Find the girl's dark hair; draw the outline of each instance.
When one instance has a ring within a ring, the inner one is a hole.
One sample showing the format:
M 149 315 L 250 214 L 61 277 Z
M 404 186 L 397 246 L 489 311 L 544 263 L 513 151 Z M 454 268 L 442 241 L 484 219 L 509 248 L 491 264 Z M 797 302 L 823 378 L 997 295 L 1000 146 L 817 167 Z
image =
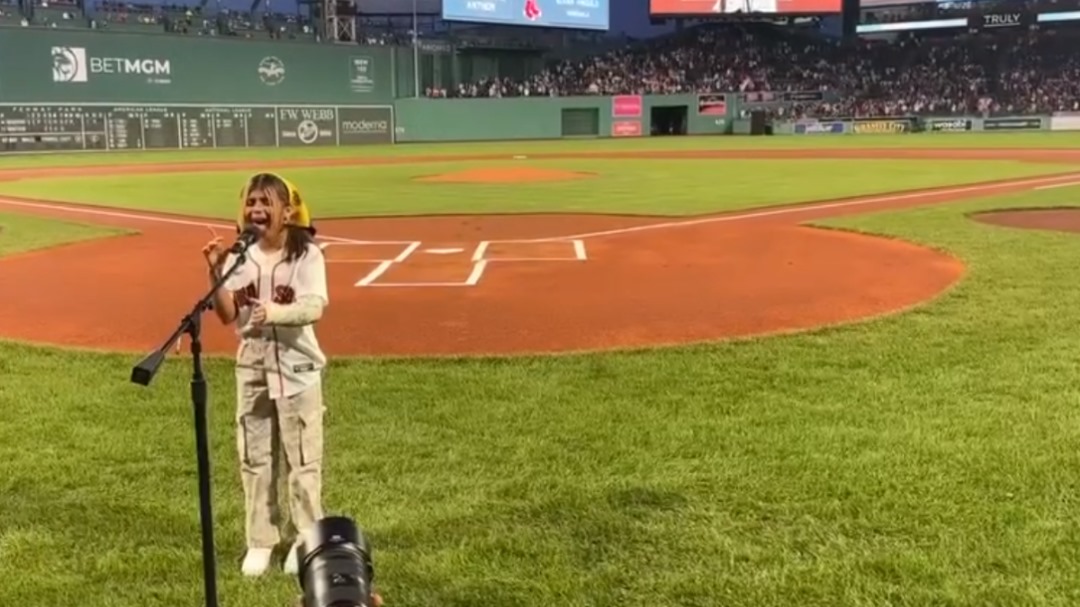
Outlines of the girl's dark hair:
M 307 253 L 308 245 L 314 243 L 314 228 L 291 225 L 286 225 L 285 260 L 290 262 L 303 257 Z M 260 173 L 253 176 L 249 181 L 244 190 L 244 195 L 254 189 L 266 190 L 272 192 L 277 199 L 295 205 L 296 201 L 290 200 L 289 188 L 281 178 L 271 173 Z
M 309 245 L 315 241 L 310 229 L 304 227 L 292 225 L 286 227 L 285 259 L 290 262 L 303 257 L 307 253 Z

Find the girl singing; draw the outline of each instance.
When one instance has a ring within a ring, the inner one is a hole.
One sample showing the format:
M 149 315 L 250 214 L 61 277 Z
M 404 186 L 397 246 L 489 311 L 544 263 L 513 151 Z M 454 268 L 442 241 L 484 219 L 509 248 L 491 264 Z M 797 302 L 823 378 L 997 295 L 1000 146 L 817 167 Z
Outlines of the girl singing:
M 281 540 L 276 489 L 280 473 L 277 463 L 280 457 L 284 462 L 292 518 L 298 538 L 322 516 L 321 485 L 323 446 L 323 416 L 322 371 L 327 361 L 313 330 L 328 304 L 325 258 L 315 242 L 309 209 L 292 183 L 274 174 L 262 173 L 252 176 L 241 191 L 240 226 L 256 226 L 261 236 L 247 250 L 244 262 L 213 295 L 214 310 L 224 324 L 235 324 L 239 342 L 235 367 L 237 407 L 237 444 L 244 495 L 247 551 L 241 569 L 246 576 L 260 576 L 269 569 L 273 550 Z M 237 254 L 228 252 L 220 238 L 214 238 L 203 249 L 213 283 L 234 264 Z M 285 572 L 294 574 L 298 571 L 295 539 L 285 560 Z

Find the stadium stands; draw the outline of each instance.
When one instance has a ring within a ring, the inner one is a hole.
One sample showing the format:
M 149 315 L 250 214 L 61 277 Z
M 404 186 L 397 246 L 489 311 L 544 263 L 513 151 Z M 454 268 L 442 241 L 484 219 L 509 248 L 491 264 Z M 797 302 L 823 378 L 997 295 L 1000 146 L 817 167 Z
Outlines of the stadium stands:
M 151 33 L 166 33 L 208 36 L 231 36 L 258 39 L 316 40 L 311 22 L 295 13 L 287 13 L 209 3 L 192 2 L 183 4 L 150 1 L 130 2 L 115 0 L 100 0 L 91 4 L 80 0 L 1 0 L 0 5 L 0 26 L 10 26 L 108 30 Z
M 645 42 L 631 41 L 617 49 L 591 55 L 577 52 L 546 67 L 537 59 L 522 59 L 514 70 L 460 70 L 457 83 L 445 87 L 425 81 L 424 94 L 430 97 L 496 97 L 704 93 L 728 91 L 830 91 L 843 101 L 794 104 L 773 110 L 780 118 L 915 115 L 1043 113 L 1080 110 L 1080 60 L 1074 51 L 1078 33 L 1070 28 L 1015 28 L 974 32 L 966 29 L 893 35 L 886 39 L 860 39 L 848 44 L 801 30 L 764 23 L 711 23 Z M 0 0 L 0 26 L 103 29 L 187 35 L 318 41 L 314 24 L 295 13 L 272 12 L 264 0 L 245 6 L 211 2 L 180 4 L 149 0 L 130 2 L 118 0 Z M 965 2 L 876 7 L 862 11 L 862 22 L 891 22 L 942 18 L 1008 8 L 1067 10 L 1080 8 L 1080 0 L 1003 0 L 977 3 Z M 442 33 L 442 42 L 460 49 L 487 45 L 526 48 L 542 37 L 503 37 L 495 27 L 481 30 Z M 412 33 L 387 21 L 387 27 L 360 29 L 359 42 L 365 45 L 410 45 Z M 576 48 L 587 48 L 586 38 Z M 426 41 L 440 40 L 437 33 Z
M 860 40 L 846 46 L 830 39 L 767 24 L 726 24 L 703 26 L 679 35 L 581 60 L 560 62 L 525 80 L 486 79 L 449 90 L 430 90 L 432 97 L 488 97 L 698 93 L 728 91 L 836 91 L 844 102 L 791 106 L 784 117 L 850 117 L 902 115 L 989 114 L 1080 110 L 1080 60 L 1074 51 L 1078 40 L 1074 31 L 1065 29 L 968 32 L 955 30 L 936 35 L 903 35 L 891 40 Z

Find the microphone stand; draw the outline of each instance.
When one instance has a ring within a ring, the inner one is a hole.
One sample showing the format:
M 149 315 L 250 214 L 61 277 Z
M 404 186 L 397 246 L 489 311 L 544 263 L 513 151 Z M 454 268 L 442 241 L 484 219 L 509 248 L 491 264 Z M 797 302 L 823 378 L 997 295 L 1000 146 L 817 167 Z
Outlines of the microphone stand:
M 236 260 L 229 269 L 218 278 L 208 293 L 197 302 L 191 312 L 184 316 L 179 326 L 160 347 L 141 361 L 132 369 L 131 381 L 142 386 L 148 386 L 164 362 L 167 352 L 185 333 L 190 336 L 193 371 L 191 383 L 191 400 L 193 404 L 197 453 L 199 497 L 206 607 L 218 607 L 212 511 L 211 477 L 207 423 L 207 386 L 202 367 L 201 318 L 203 313 L 212 308 L 214 295 L 227 279 L 243 265 L 250 242 L 241 240 L 229 251 L 236 254 Z

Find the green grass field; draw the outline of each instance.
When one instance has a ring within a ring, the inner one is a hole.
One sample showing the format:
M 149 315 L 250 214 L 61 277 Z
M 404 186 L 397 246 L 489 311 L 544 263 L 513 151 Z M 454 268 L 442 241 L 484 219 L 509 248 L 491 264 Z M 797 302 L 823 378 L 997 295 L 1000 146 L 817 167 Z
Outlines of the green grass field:
M 0 167 L 35 167 L 56 165 L 59 158 L 64 165 L 81 166 L 120 163 L 147 163 L 218 160 L 266 160 L 318 158 L 408 156 L 474 154 L 520 154 L 567 151 L 617 151 L 679 149 L 778 149 L 829 148 L 861 149 L 868 148 L 989 148 L 1030 149 L 1051 148 L 1073 150 L 1080 142 L 1080 136 L 1073 132 L 1044 132 L 1023 133 L 970 133 L 855 136 L 829 137 L 687 137 L 558 141 L 482 142 L 456 144 L 407 144 L 350 148 L 325 147 L 321 148 L 235 149 L 138 152 L 80 153 L 65 155 L 26 155 L 0 159 Z
M 1075 327 L 1080 325 L 1080 241 L 1075 235 L 1005 229 L 972 222 L 964 214 L 983 209 L 1071 204 L 1076 190 L 1067 188 L 832 220 L 823 224 L 902 238 L 949 250 L 969 264 L 968 276 L 941 299 L 902 315 L 799 335 L 644 352 L 493 360 L 334 360 L 328 376 L 326 503 L 329 510 L 354 516 L 372 537 L 379 584 L 390 606 L 496 607 L 649 605 L 671 607 L 1070 606 L 1080 602 L 1080 416 Z M 128 383 L 131 358 L 6 343 L 0 346 L 0 462 L 0 605 L 106 607 L 199 604 L 202 590 L 194 449 L 185 360 L 170 361 L 149 390 Z M 718 210 L 729 200 L 752 205 L 868 192 L 843 182 L 855 174 L 860 188 L 899 189 L 914 181 L 1003 179 L 1005 170 L 1063 170 L 1042 165 L 963 163 L 954 172 L 920 161 L 859 172 L 846 160 L 847 174 L 807 169 L 801 184 L 781 175 L 756 186 L 747 163 L 730 173 L 633 164 L 636 179 L 693 181 L 668 185 L 672 195 L 640 200 L 640 182 L 625 185 L 622 198 L 606 197 L 626 175 L 614 174 L 573 193 L 520 186 L 514 199 L 492 195 L 466 210 L 587 209 L 614 212 L 691 213 Z M 232 428 L 233 384 L 230 360 L 209 360 L 216 520 L 222 604 L 232 607 L 284 606 L 297 592 L 296 581 L 280 573 L 259 582 L 241 579 L 242 507 Z M 1 192 L 229 217 L 231 204 L 198 196 L 202 189 L 235 191 L 244 172 L 185 179 L 181 177 L 31 181 L 0 184 Z M 477 190 L 438 187 L 442 202 L 406 195 L 417 166 L 370 170 L 387 200 L 374 195 L 358 208 L 349 206 L 351 183 L 363 196 L 365 179 L 349 174 L 311 186 L 332 214 L 452 211 Z M 91 235 L 91 228 L 0 214 L 0 253 L 12 254 Z M 1067 136 L 961 136 L 829 139 L 830 145 L 958 145 L 1064 147 Z M 701 139 L 702 146 L 792 145 L 788 139 Z M 74 156 L 84 164 L 122 157 Z M 13 164 L 49 162 L 37 157 L 10 160 Z
M 285 174 L 300 187 L 320 218 L 405 214 L 567 212 L 677 215 L 698 214 L 777 204 L 818 200 L 1076 171 L 1080 165 L 1029 163 L 995 160 L 652 160 L 561 160 L 444 162 L 401 165 L 290 169 Z M 0 183 L 0 194 L 48 200 L 60 200 L 230 219 L 235 215 L 237 191 L 253 171 L 237 171 L 40 179 Z M 461 171 L 471 168 L 511 169 L 523 166 L 567 171 L 586 170 L 597 174 L 595 178 L 522 184 L 455 184 L 419 182 L 417 178 Z

